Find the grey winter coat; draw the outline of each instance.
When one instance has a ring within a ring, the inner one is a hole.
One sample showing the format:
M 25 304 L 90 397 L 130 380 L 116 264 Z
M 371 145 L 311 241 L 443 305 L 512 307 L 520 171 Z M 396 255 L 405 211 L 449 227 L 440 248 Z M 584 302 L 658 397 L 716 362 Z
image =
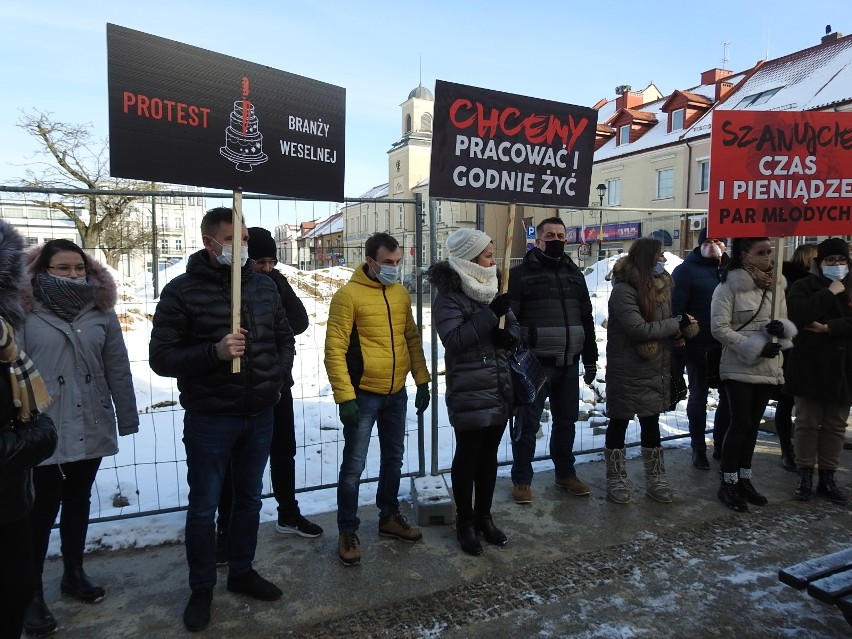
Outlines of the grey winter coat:
M 513 408 L 513 392 L 511 374 L 508 362 L 508 351 L 494 344 L 491 335 L 499 320 L 487 305 L 473 300 L 461 291 L 461 277 L 445 262 L 439 262 L 429 269 L 428 281 L 439 291 L 432 305 L 432 317 L 445 351 L 446 379 L 446 402 L 450 422 L 456 430 L 466 431 L 502 425 L 510 418 Z M 506 316 L 505 328 L 516 340 L 520 340 L 520 328 L 511 309 Z
M 764 329 L 771 319 L 774 292 L 772 287 L 765 291 L 756 286 L 751 276 L 744 269 L 734 269 L 729 271 L 724 282 L 715 289 L 711 304 L 711 330 L 713 337 L 723 345 L 720 367 L 721 380 L 734 380 L 747 383 L 779 385 L 784 383 L 782 356 L 767 358 L 760 356 L 762 349 L 772 338 Z M 785 338 L 778 340 L 784 350 L 793 347 L 792 337 L 797 333 L 796 327 L 786 319 L 787 313 L 786 302 L 781 295 L 779 320 L 785 325 Z
M 28 312 L 24 328 L 20 334 L 19 345 L 31 357 L 42 376 L 54 401 L 45 412 L 52 418 L 58 433 L 56 452 L 41 465 L 46 465 L 98 458 L 114 454 L 118 451 L 116 428 L 121 436 L 138 432 L 139 420 L 127 351 L 118 319 L 114 310 L 117 299 L 116 284 L 105 268 L 90 258 L 90 280 L 95 286 L 94 300 L 82 308 L 71 324 L 59 318 L 33 296 L 31 279 L 22 292 L 24 307 Z M 27 254 L 31 278 L 35 275 L 31 268 L 43 248 L 38 245 Z
M 670 361 L 671 339 L 680 333 L 678 320 L 671 316 L 671 294 L 673 286 L 671 276 L 666 272 L 653 278 L 656 298 L 656 307 L 652 321 L 645 320 L 640 310 L 637 291 L 639 275 L 625 257 L 616 262 L 612 274 L 613 286 L 608 305 L 606 395 L 608 417 L 619 419 L 632 419 L 635 414 L 641 417 L 659 414 L 668 410 L 670 403 Z

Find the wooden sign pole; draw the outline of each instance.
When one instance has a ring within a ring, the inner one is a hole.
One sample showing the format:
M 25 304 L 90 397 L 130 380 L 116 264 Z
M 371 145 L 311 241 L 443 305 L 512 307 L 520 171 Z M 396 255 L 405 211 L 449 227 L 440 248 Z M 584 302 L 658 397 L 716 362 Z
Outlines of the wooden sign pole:
M 506 293 L 508 289 L 509 275 L 510 268 L 516 210 L 516 202 L 510 202 L 508 206 L 508 216 L 503 258 L 502 269 L 501 293 Z M 498 327 L 505 328 L 505 316 L 502 316 L 499 320 Z
M 242 229 L 243 225 L 242 214 L 242 192 L 236 189 L 233 193 L 233 214 L 232 218 L 233 230 L 233 255 L 231 267 L 231 333 L 240 333 L 241 307 L 241 275 Z M 232 373 L 239 373 L 241 369 L 241 358 L 233 358 L 232 363 Z

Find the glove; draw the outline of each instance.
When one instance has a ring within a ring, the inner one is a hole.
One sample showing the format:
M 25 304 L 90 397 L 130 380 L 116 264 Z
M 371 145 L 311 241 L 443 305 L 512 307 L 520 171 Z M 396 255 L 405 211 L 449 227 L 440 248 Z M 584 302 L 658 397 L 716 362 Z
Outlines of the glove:
M 417 388 L 415 400 L 415 406 L 417 410 L 416 414 L 419 415 L 423 414 L 429 405 L 430 399 L 429 384 L 427 383 L 417 385 Z
M 687 326 L 691 323 L 692 319 L 691 318 L 688 314 L 684 313 L 680 316 L 679 326 L 681 329 Z
M 356 428 L 358 427 L 359 419 L 359 408 L 356 400 L 349 400 L 339 404 L 339 418 L 345 427 Z
M 491 332 L 492 340 L 496 346 L 509 350 L 513 350 L 517 342 L 515 338 L 508 330 L 495 327 Z
M 596 378 L 597 371 L 596 366 L 588 365 L 584 367 L 584 371 L 583 380 L 586 385 L 590 385 Z
M 760 357 L 771 358 L 777 357 L 781 350 L 781 344 L 772 342 L 765 344 L 760 354 Z
M 495 297 L 489 305 L 489 307 L 498 318 L 506 314 L 510 308 L 509 294 L 505 293 Z
M 782 338 L 784 337 L 784 325 L 778 320 L 772 320 L 766 324 L 765 329 L 768 334 L 775 337 Z

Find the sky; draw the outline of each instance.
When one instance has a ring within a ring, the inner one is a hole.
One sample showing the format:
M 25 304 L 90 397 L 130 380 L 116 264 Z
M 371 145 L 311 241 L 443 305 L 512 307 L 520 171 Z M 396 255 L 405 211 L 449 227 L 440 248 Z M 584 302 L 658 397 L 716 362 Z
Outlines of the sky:
M 615 86 L 627 84 L 638 90 L 653 81 L 664 94 L 696 86 L 701 72 L 722 65 L 723 54 L 730 70 L 741 71 L 768 55 L 770 59 L 818 44 L 827 24 L 845 34 L 852 32 L 852 3 L 847 0 L 725 0 L 693 5 L 667 0 L 631 3 L 618 0 L 605 6 L 561 0 L 519 3 L 502 0 L 463 2 L 433 0 L 427 3 L 372 1 L 355 4 L 341 1 L 305 2 L 258 0 L 238 3 L 209 0 L 115 2 L 84 0 L 71 3 L 1 0 L 0 47 L 4 88 L 0 108 L 0 184 L 17 185 L 38 147 L 17 125 L 23 112 L 50 112 L 56 121 L 90 125 L 97 136 L 107 137 L 107 87 L 106 24 L 110 22 L 346 88 L 346 158 L 345 197 L 356 197 L 387 180 L 387 151 L 403 134 L 399 106 L 420 82 L 432 91 L 436 79 L 586 106 L 615 97 Z

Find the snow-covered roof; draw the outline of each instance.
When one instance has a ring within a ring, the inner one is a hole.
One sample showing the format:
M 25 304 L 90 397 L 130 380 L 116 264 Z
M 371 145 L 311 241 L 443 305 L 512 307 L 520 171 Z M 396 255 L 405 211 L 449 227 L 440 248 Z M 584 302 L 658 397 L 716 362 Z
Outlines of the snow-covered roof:
M 302 235 L 299 239 L 304 239 L 321 237 L 335 233 L 339 233 L 343 232 L 344 225 L 343 214 L 338 212 L 322 220 L 318 221 L 314 227 Z

